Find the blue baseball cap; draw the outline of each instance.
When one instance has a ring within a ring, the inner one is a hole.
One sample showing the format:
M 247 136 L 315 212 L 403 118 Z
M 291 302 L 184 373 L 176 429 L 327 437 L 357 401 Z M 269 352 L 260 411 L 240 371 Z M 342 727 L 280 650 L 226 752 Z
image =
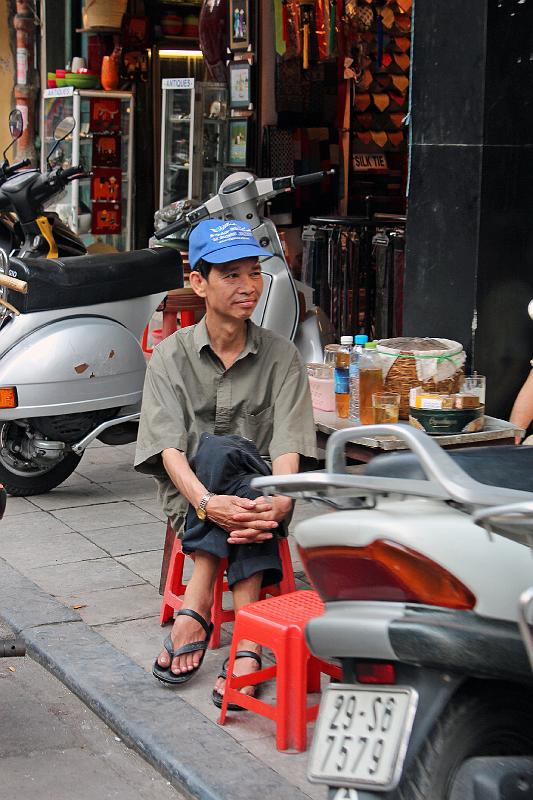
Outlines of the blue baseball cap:
M 198 261 L 202 259 L 212 264 L 220 264 L 244 258 L 272 255 L 258 244 L 248 223 L 237 220 L 210 219 L 201 221 L 192 231 L 189 238 L 189 262 L 192 270 L 196 269 Z

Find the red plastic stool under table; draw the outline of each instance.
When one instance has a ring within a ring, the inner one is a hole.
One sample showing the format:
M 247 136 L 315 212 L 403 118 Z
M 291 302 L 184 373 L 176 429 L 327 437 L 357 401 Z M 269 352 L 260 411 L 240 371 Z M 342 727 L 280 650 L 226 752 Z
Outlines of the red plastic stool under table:
M 161 625 L 171 619 L 175 610 L 179 610 L 183 604 L 182 598 L 187 586 L 183 581 L 183 571 L 185 558 L 179 537 L 175 537 L 167 575 L 160 614 L 160 621 Z M 220 646 L 220 633 L 222 623 L 235 621 L 235 613 L 233 609 L 224 610 L 223 605 L 223 593 L 229 590 L 228 583 L 224 576 L 227 565 L 226 560 L 222 560 L 215 583 L 213 604 L 211 612 L 211 620 L 213 624 L 213 631 L 208 648 L 215 649 Z M 263 587 L 261 591 L 262 600 L 268 595 L 277 596 L 295 591 L 295 582 L 292 563 L 287 537 L 279 537 L 279 550 L 282 566 L 283 576 L 280 584 Z M 167 530 L 171 523 L 167 522 Z
M 342 677 L 341 668 L 313 656 L 307 648 L 304 637 L 304 628 L 309 619 L 323 614 L 324 606 L 318 595 L 313 591 L 299 591 L 247 605 L 238 612 L 235 623 L 221 714 L 219 720 L 220 724 L 224 724 L 229 702 L 276 721 L 276 745 L 278 750 L 291 749 L 304 752 L 307 746 L 307 723 L 317 718 L 319 705 L 307 706 L 307 692 L 320 692 L 320 676 L 322 672 L 338 679 Z M 233 667 L 238 644 L 241 639 L 247 639 L 270 648 L 274 652 L 276 664 L 240 677 L 233 676 Z M 272 705 L 254 697 L 243 695 L 238 689 L 251 685 L 255 685 L 276 676 L 276 704 Z

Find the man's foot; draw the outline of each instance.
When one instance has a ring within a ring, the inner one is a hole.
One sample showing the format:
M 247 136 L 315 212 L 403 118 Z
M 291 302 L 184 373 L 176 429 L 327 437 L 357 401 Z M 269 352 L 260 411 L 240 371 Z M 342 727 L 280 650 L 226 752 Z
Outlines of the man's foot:
M 173 651 L 187 644 L 204 640 L 206 635 L 205 631 L 201 624 L 193 618 L 185 615 L 178 615 L 175 620 L 170 635 Z M 170 656 L 164 647 L 157 658 L 157 662 L 164 670 L 170 666 L 170 670 L 175 675 L 188 673 L 199 666 L 203 656 L 204 650 L 198 650 L 175 657 L 170 665 Z M 209 621 L 211 609 L 197 606 L 192 609 Z
M 233 675 L 238 676 L 257 671 L 261 668 L 260 661 L 252 657 L 240 656 L 234 660 Z M 261 647 L 254 642 L 247 640 L 241 640 L 238 644 L 237 651 L 253 651 L 260 659 L 261 653 Z M 214 686 L 213 699 L 218 696 L 221 700 L 224 692 L 226 681 L 223 677 L 219 676 Z M 244 694 L 251 696 L 255 695 L 256 686 L 250 685 L 238 690 Z

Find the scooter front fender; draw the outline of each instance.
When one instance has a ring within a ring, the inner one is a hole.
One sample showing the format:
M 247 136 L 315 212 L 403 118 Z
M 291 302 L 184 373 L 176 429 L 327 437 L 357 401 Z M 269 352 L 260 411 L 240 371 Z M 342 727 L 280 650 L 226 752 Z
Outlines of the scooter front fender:
M 126 327 L 108 318 L 87 316 L 67 318 L 47 325 L 32 332 L 10 348 L 0 360 L 0 386 L 16 386 L 18 405 L 15 409 L 0 409 L 0 421 L 34 417 L 62 415 L 137 404 L 141 399 L 146 365 L 140 344 Z

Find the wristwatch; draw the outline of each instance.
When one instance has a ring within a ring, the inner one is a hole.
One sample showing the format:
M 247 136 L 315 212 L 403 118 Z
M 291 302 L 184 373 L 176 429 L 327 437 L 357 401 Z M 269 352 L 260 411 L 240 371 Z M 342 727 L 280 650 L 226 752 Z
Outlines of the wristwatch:
M 216 494 L 212 492 L 207 492 L 201 499 L 199 505 L 196 510 L 196 514 L 199 520 L 203 521 L 207 518 L 207 514 L 206 507 L 209 501 Z

